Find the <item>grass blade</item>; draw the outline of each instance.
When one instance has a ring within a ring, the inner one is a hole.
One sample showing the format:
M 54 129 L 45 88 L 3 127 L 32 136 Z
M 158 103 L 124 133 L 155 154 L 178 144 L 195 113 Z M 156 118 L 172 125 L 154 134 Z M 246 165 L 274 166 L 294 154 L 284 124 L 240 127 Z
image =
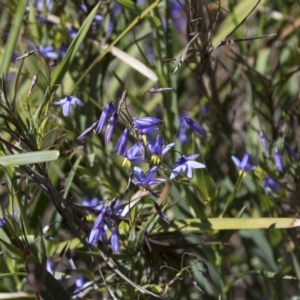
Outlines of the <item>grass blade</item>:
M 11 155 L 7 155 L 0 157 L 0 163 L 3 167 L 12 166 L 22 165 L 33 164 L 51 161 L 56 160 L 59 156 L 59 151 L 55 150 L 50 150 L 48 151 L 35 151 L 28 153 L 15 154 Z
M 6 43 L 4 56 L 2 60 L 0 72 L 1 76 L 5 77 L 6 78 L 15 48 L 20 32 L 22 24 L 23 24 L 23 17 L 26 11 L 27 1 L 19 1 L 16 12 L 15 11 L 15 16 L 13 20 L 13 25 L 10 30 L 7 43 Z
M 254 229 L 279 229 L 299 227 L 300 225 L 300 219 L 294 218 L 209 218 L 205 220 L 192 219 L 180 220 L 175 220 L 171 222 L 169 226 L 162 226 L 164 232 L 167 231 L 188 231 L 211 230 L 231 230 Z M 159 232 L 162 230 L 154 230 L 154 232 Z

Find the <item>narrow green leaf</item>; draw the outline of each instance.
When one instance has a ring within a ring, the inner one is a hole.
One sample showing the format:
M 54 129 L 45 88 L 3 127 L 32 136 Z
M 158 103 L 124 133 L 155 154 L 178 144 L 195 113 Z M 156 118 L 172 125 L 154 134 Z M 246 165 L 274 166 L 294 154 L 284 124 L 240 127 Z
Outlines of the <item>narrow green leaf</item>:
M 4 57 L 2 58 L 2 62 L 0 72 L 0 76 L 6 78 L 6 77 L 8 73 L 12 58 L 18 38 L 19 38 L 21 27 L 23 22 L 23 18 L 26 11 L 27 1 L 19 1 L 17 7 L 14 17 L 12 21 L 13 26 L 11 26 L 11 29 L 9 33 L 7 43 L 6 42 Z
M 65 199 L 67 196 L 69 191 L 75 175 L 80 162 L 82 158 L 82 156 L 79 156 L 72 168 L 66 180 L 65 185 L 65 190 L 63 198 Z
M 162 225 L 161 229 L 154 229 L 153 232 L 166 232 L 182 231 L 180 232 L 188 231 L 211 230 L 231 230 L 254 229 L 259 229 L 292 228 L 300 226 L 300 219 L 294 218 L 209 218 L 205 220 L 192 219 L 180 220 L 173 220 L 168 226 Z
M 240 189 L 242 182 L 243 179 L 246 175 L 244 171 L 241 171 L 238 179 L 235 185 L 234 189 L 227 199 L 223 210 L 221 214 L 220 213 L 220 218 L 222 218 L 226 212 L 228 208 L 231 204 L 235 198 L 237 193 Z
M 213 200 L 216 195 L 217 191 L 214 180 L 213 179 L 206 168 L 202 169 L 200 169 L 196 171 L 196 177 L 198 190 L 201 197 L 205 203 L 209 203 Z
M 28 24 L 30 32 L 31 38 L 35 45 L 39 45 L 41 39 L 40 38 L 39 28 L 38 27 L 36 15 L 36 10 L 34 4 L 33 2 L 29 3 L 30 8 L 29 11 L 29 24 Z
M 140 9 L 133 1 L 127 0 L 116 0 L 117 4 L 118 3 L 123 7 L 127 9 L 136 14 L 140 13 L 141 10 Z
M 13 272 L 11 273 L 6 273 L 0 274 L 0 278 L 3 278 L 13 276 L 26 276 L 26 273 L 24 272 Z M 1 292 L 0 294 L 1 295 Z M 1 297 L 0 298 L 1 300 Z
M 0 238 L 0 242 L 5 245 L 5 246 L 10 252 L 14 254 L 20 259 L 21 259 L 22 255 L 21 251 L 17 248 L 11 244 Z
M 48 151 L 34 151 L 29 153 L 25 153 L 9 155 L 1 156 L 0 159 L 0 163 L 3 167 L 12 166 L 31 164 L 33 164 L 51 161 L 56 160 L 59 156 L 59 151 L 55 150 L 50 150 Z

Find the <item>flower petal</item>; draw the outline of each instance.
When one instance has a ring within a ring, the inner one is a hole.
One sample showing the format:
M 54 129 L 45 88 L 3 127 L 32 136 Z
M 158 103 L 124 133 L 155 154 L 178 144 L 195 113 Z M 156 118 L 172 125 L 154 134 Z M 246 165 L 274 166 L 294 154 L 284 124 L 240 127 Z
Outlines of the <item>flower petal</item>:
M 133 173 L 139 182 L 144 182 L 145 179 L 145 175 L 141 168 L 140 168 L 136 166 L 133 169 Z
M 237 157 L 233 156 L 231 156 L 231 158 L 236 166 L 236 167 L 240 168 L 241 163 L 239 159 Z
M 65 116 L 69 116 L 69 113 L 70 115 L 72 105 L 71 104 L 68 100 L 67 103 L 66 101 L 64 105 L 63 103 L 63 115 Z
M 58 101 L 51 103 L 54 105 L 62 105 L 66 103 L 67 101 L 67 97 L 64 98 Z

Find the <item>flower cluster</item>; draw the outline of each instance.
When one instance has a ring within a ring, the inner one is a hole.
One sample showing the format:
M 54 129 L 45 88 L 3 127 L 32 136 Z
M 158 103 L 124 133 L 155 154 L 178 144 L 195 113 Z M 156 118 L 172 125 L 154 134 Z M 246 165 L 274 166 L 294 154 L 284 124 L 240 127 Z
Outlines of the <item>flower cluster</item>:
M 242 171 L 249 171 L 253 170 L 258 166 L 250 165 L 250 155 L 246 153 L 241 161 L 237 157 L 233 156 L 231 157 L 235 165 Z M 274 192 L 278 191 L 280 187 L 280 184 L 270 176 L 266 174 L 263 183 L 263 188 L 266 195 L 268 195 L 270 190 Z M 273 141 L 268 138 L 262 130 L 259 135 L 260 144 L 267 153 L 270 154 L 272 147 Z M 278 147 L 274 147 L 274 161 L 277 169 L 280 173 L 284 173 L 284 166 L 282 156 Z M 290 146 L 285 137 L 284 144 L 284 148 L 288 154 L 291 159 L 296 159 L 297 155 L 294 149 Z
M 99 211 L 99 215 L 96 219 L 90 234 L 88 241 L 89 244 L 96 244 L 100 238 L 104 243 L 108 243 L 107 232 L 110 228 L 111 234 L 110 238 L 112 250 L 113 253 L 120 253 L 119 235 L 117 227 L 113 217 L 119 217 L 122 213 L 122 208 L 120 200 L 115 200 L 110 207 L 106 201 L 100 201 L 99 202 L 97 198 L 93 198 L 90 202 L 85 197 L 82 205 L 89 207 L 94 207 L 95 211 Z
M 159 171 L 165 174 L 169 172 L 169 179 L 172 180 L 181 173 L 191 179 L 193 175 L 192 169 L 206 168 L 204 164 L 196 161 L 200 154 L 196 154 L 188 156 L 181 155 L 175 162 L 169 165 L 165 161 L 165 157 L 174 146 L 174 142 L 170 143 L 166 143 L 160 129 L 164 126 L 163 120 L 153 117 L 138 117 L 132 118 L 120 111 L 120 105 L 118 106 L 113 102 L 109 102 L 104 108 L 98 120 L 86 129 L 76 140 L 83 141 L 93 132 L 100 134 L 104 132 L 104 141 L 106 145 L 110 143 L 116 128 L 120 127 L 126 126 L 121 135 L 117 140 L 115 144 L 114 149 L 117 155 L 123 157 L 123 167 L 128 167 L 132 176 L 131 183 L 135 186 L 147 191 L 155 198 L 160 196 L 154 189 L 160 184 L 168 180 L 165 178 L 156 178 L 156 175 Z M 121 215 L 121 211 L 119 203 L 109 207 L 106 202 L 97 203 L 98 199 L 94 199 L 88 202 L 85 198 L 83 204 L 88 207 L 92 201 L 96 209 L 99 213 L 90 234 L 88 242 L 91 244 L 95 244 L 100 240 L 107 243 L 107 230 L 110 229 L 110 240 L 113 254 L 120 251 L 118 227 L 114 219 Z M 207 136 L 207 131 L 203 128 L 190 117 L 186 115 L 179 121 L 179 133 L 182 126 L 183 127 L 202 136 Z M 53 103 L 56 105 L 62 105 L 64 115 L 69 115 L 72 105 L 76 104 L 81 105 L 82 103 L 76 97 L 72 96 Z M 168 224 L 168 220 L 161 210 L 159 205 L 155 201 L 154 205 L 158 215 Z M 149 165 L 149 169 L 144 171 L 138 164 L 145 163 Z M 122 125 L 120 120 L 123 120 Z
M 137 117 L 133 118 L 129 115 L 125 115 L 115 103 L 111 101 L 104 108 L 98 120 L 88 127 L 76 140 L 83 141 L 93 132 L 100 134 L 104 131 L 104 139 L 105 145 L 109 144 L 112 140 L 113 134 L 117 127 L 124 127 L 123 123 L 127 124 L 125 128 L 115 144 L 114 149 L 117 155 L 123 157 L 123 162 L 122 166 L 130 168 L 130 173 L 133 177 L 130 182 L 135 186 L 147 191 L 156 198 L 160 196 L 154 189 L 160 184 L 168 180 L 166 178 L 156 178 L 157 172 L 170 173 L 169 180 L 176 178 L 179 174 L 183 174 L 187 177 L 191 179 L 193 175 L 192 169 L 206 168 L 203 163 L 196 161 L 200 154 L 195 154 L 188 156 L 181 154 L 177 161 L 170 164 L 165 163 L 165 157 L 171 150 L 175 144 L 174 142 L 166 144 L 164 138 L 160 131 L 164 124 L 162 120 L 154 117 Z M 113 253 L 118 253 L 120 248 L 118 228 L 115 218 L 119 217 L 122 212 L 119 201 L 112 206 L 108 206 L 106 201 L 100 202 L 95 198 L 89 202 L 83 201 L 83 206 L 90 206 L 93 202 L 94 209 L 99 212 L 98 216 L 91 231 L 88 241 L 91 244 L 96 244 L 99 239 L 106 243 L 108 242 L 107 231 L 110 230 L 110 241 Z M 189 141 L 190 137 L 189 133 L 193 132 L 207 138 L 207 131 L 190 117 L 186 114 L 179 119 L 178 138 L 182 143 Z M 62 105 L 64 116 L 68 116 L 73 105 L 83 106 L 82 102 L 74 96 L 68 96 L 52 104 L 57 105 Z M 243 172 L 253 171 L 257 166 L 250 163 L 250 155 L 246 153 L 241 160 L 234 156 L 231 157 L 237 168 Z M 270 190 L 276 192 L 280 187 L 279 183 L 268 175 L 266 175 L 263 181 L 263 189 L 267 195 Z M 274 154 L 274 158 L 277 169 L 281 172 L 285 171 L 279 148 L 275 148 Z M 260 131 L 259 138 L 264 150 L 269 153 L 271 148 L 269 141 L 264 133 Z M 167 217 L 163 213 L 158 204 L 154 200 L 154 205 L 158 214 L 164 221 L 168 222 Z M 287 142 L 284 142 L 284 147 L 291 157 L 296 157 L 295 151 L 289 146 Z M 149 169 L 145 172 L 138 164 L 145 163 L 149 165 Z M 120 120 L 123 120 L 122 125 Z

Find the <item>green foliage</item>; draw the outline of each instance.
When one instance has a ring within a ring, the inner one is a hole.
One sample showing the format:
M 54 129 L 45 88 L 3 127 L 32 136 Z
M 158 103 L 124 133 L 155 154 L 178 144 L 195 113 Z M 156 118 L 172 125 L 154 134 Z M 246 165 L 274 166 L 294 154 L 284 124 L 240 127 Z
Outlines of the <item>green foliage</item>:
M 300 123 L 299 98 L 299 7 L 296 2 L 252 1 L 197 1 L 123 0 L 109 1 L 54 1 L 49 7 L 45 1 L 0 1 L 0 128 L 0 298 L 18 299 L 23 298 L 62 299 L 76 298 L 85 299 L 238 299 L 296 299 L 300 292 L 300 271 L 298 242 L 300 181 L 299 172 L 299 129 Z M 152 138 L 159 132 L 163 138 L 163 145 L 175 143 L 169 152 L 152 160 L 149 144 L 140 142 L 145 138 L 133 125 L 134 117 L 154 117 L 162 120 Z M 116 155 L 115 145 L 126 127 L 130 131 L 127 149 L 137 142 L 144 157 L 142 163 L 132 162 L 130 168 L 124 166 L 122 155 Z M 174 164 L 182 155 L 187 156 L 200 154 L 194 161 L 205 164 L 205 168 L 192 169 L 192 179 L 181 173 L 171 180 Z M 166 179 L 156 185 L 135 186 L 134 165 L 146 172 L 154 167 L 154 161 L 159 161 L 156 178 Z M 107 143 L 108 129 L 115 114 L 108 116 L 105 128 L 97 135 L 97 122 L 111 100 L 117 108 L 118 123 L 114 126 L 111 141 Z M 253 171 L 236 167 L 230 156 L 242 158 L 245 153 L 251 154 L 252 163 L 258 167 Z M 205 137 L 190 128 L 182 132 L 185 113 L 208 132 Z M 97 228 L 95 221 L 103 211 L 103 234 L 94 244 L 87 242 Z M 279 148 L 285 171 L 279 172 L 274 161 L 274 149 Z M 83 107 L 72 102 L 52 104 L 73 95 L 84 103 Z M 269 149 L 264 149 L 260 141 L 260 132 L 264 132 Z M 89 133 L 83 141 L 77 138 L 90 126 Z M 71 106 L 70 115 L 63 116 L 65 104 Z M 266 186 L 266 178 L 272 178 L 272 185 Z M 78 290 L 78 283 L 82 278 L 85 283 Z M 50 52 L 44 51 L 46 46 L 54 46 Z M 46 268 L 51 260 L 52 270 Z

